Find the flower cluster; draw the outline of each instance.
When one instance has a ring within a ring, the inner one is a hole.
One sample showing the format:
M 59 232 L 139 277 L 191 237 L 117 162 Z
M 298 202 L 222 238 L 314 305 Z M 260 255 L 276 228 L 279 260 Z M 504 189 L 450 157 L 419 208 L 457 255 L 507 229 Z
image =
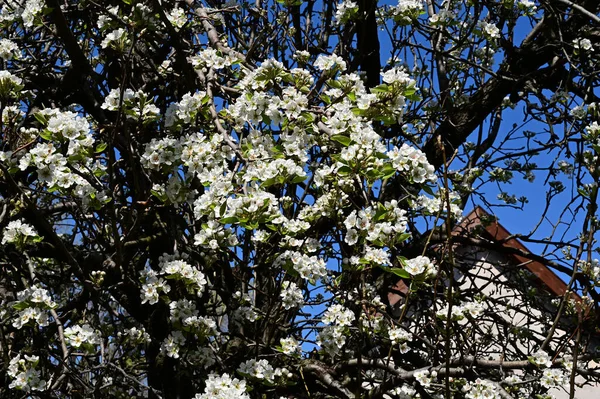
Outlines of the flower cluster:
M 415 258 L 404 261 L 404 269 L 412 276 L 418 276 L 423 275 L 433 277 L 437 274 L 437 270 L 429 258 L 425 256 L 418 256 Z
M 238 60 L 234 57 L 229 54 L 223 55 L 218 51 L 214 49 L 209 47 L 199 52 L 194 56 L 190 57 L 189 60 L 194 67 L 194 68 L 202 70 L 206 73 L 208 69 L 222 69 L 226 67 L 230 66 Z
M 158 303 L 160 292 L 166 294 L 170 292 L 171 288 L 163 278 L 159 278 L 157 272 L 153 270 L 144 270 L 140 273 L 141 275 L 141 279 L 143 283 L 141 291 L 141 295 L 142 304 L 148 303 L 152 305 Z
M 36 169 L 38 180 L 46 185 L 53 191 L 59 191 L 72 194 L 80 198 L 84 207 L 93 206 L 99 208 L 110 200 L 103 189 L 92 180 L 84 177 L 87 173 L 92 172 L 96 178 L 101 177 L 105 174 L 106 166 L 90 157 L 94 152 L 93 148 L 95 141 L 90 132 L 89 123 L 86 119 L 74 112 L 68 111 L 63 112 L 56 109 L 43 109 L 36 114 L 36 118 L 46 127 L 39 135 L 49 141 L 38 143 L 19 159 L 19 167 L 23 172 L 32 166 Z M 67 146 L 65 157 L 64 146 Z
M 232 247 L 238 244 L 238 240 L 236 235 L 231 230 L 214 220 L 209 220 L 203 227 L 194 237 L 194 241 L 195 245 L 209 248 L 215 250 L 221 246 L 228 246 Z
M 550 356 L 545 352 L 540 350 L 540 351 L 535 352 L 532 356 L 529 357 L 529 361 L 533 364 L 540 368 L 548 368 L 552 366 L 552 361 Z
M 161 352 L 172 358 L 177 359 L 181 356 L 179 352 L 185 343 L 186 339 L 181 331 L 174 331 L 166 338 L 165 338 L 161 345 Z
M 329 71 L 334 70 L 345 71 L 347 66 L 345 61 L 339 56 L 335 54 L 329 55 L 321 55 L 315 60 L 314 67 L 322 71 Z
M 11 359 L 6 373 L 14 380 L 10 383 L 9 388 L 14 389 L 21 390 L 25 392 L 36 391 L 43 391 L 46 387 L 46 381 L 41 378 L 41 372 L 36 369 L 39 362 L 39 357 L 34 355 L 24 355 L 22 359 L 20 354 Z
M 445 26 L 453 23 L 457 20 L 457 16 L 455 12 L 451 10 L 441 9 L 436 13 L 430 16 L 429 19 L 431 26 Z
M 27 307 L 19 312 L 12 324 L 15 328 L 20 329 L 25 325 L 26 325 L 33 320 L 38 325 L 44 327 L 49 324 L 47 312 L 37 307 Z
M 88 324 L 84 324 L 82 325 L 76 325 L 68 327 L 64 330 L 64 335 L 66 340 L 68 344 L 75 348 L 79 348 L 83 345 L 95 345 L 100 344 L 100 338 L 97 332 Z
M 533 15 L 537 12 L 537 7 L 534 1 L 528 0 L 518 0 L 517 4 L 517 8 L 521 11 L 526 15 Z
M 16 220 L 8 223 L 8 224 L 4 230 L 1 243 L 3 244 L 12 243 L 19 243 L 34 242 L 38 237 L 37 233 L 31 225 L 25 223 L 21 220 Z
M 443 190 L 437 193 L 436 197 L 432 198 L 422 195 L 417 199 L 417 205 L 425 214 L 434 215 L 437 217 L 437 215 L 446 213 L 447 206 L 446 205 L 445 191 Z M 463 212 L 459 204 L 459 195 L 453 191 L 449 192 L 450 208 L 449 216 L 458 221 L 462 220 L 462 214 Z
M 133 343 L 149 343 L 151 340 L 150 336 L 143 327 L 141 328 L 133 327 L 122 332 L 118 332 L 118 336 L 127 339 Z
M 19 58 L 20 54 L 20 50 L 17 44 L 12 41 L 8 39 L 0 39 L 0 57 L 4 60 L 10 60 L 14 58 Z
M 0 70 L 0 83 L 3 87 L 2 88 L 3 90 L 5 85 L 6 86 L 10 89 L 11 88 L 16 88 L 20 86 L 22 82 L 22 79 L 14 75 L 10 72 L 5 70 Z
M 468 315 L 473 318 L 476 318 L 482 315 L 484 311 L 484 308 L 482 304 L 478 302 L 466 302 L 461 305 L 457 304 L 453 305 L 451 311 L 451 319 L 455 321 L 459 321 L 464 320 L 466 315 Z M 437 317 L 443 320 L 446 320 L 448 315 L 448 303 L 443 308 L 439 309 L 436 313 Z
M 482 35 L 488 40 L 491 40 L 500 38 L 500 31 L 496 25 L 484 21 L 480 21 L 479 23 L 479 27 L 481 30 Z
M 128 42 L 127 31 L 123 28 L 118 28 L 108 33 L 101 43 L 101 47 L 104 49 L 110 47 L 118 49 L 122 49 Z
M 208 283 L 204 274 L 199 270 L 185 261 L 177 258 L 177 255 L 170 255 L 164 254 L 159 259 L 161 270 L 160 274 L 168 276 L 167 278 L 174 279 L 178 279 L 184 282 L 189 291 L 196 294 L 198 296 L 202 296 L 206 286 Z
M 424 387 L 430 387 L 432 382 L 437 378 L 437 373 L 435 370 L 430 372 L 431 371 L 426 369 L 424 370 L 419 370 L 415 372 L 414 373 L 414 377 L 417 382 Z
M 293 120 L 298 119 L 302 112 L 306 110 L 308 104 L 308 100 L 305 94 L 299 91 L 294 87 L 287 87 L 281 91 L 281 96 L 264 92 L 256 92 L 251 98 L 239 98 L 229 109 L 231 116 L 235 119 L 238 124 L 249 123 L 256 125 L 262 122 L 267 123 L 281 124 L 284 117 Z
M 567 375 L 562 370 L 558 369 L 545 369 L 540 380 L 541 385 L 546 388 L 558 387 L 563 386 L 567 384 L 569 380 Z
M 136 92 L 130 89 L 112 89 L 109 93 L 101 107 L 111 111 L 117 111 L 122 106 L 125 113 L 129 118 L 140 120 L 145 122 L 152 121 L 158 118 L 160 114 L 160 110 L 153 104 L 145 93 L 140 90 Z
M 339 304 L 333 304 L 325 311 L 321 320 L 327 326 L 318 334 L 317 343 L 332 357 L 339 352 L 346 342 L 346 335 L 347 329 L 355 319 L 354 313 L 350 310 Z
M 358 9 L 358 5 L 356 2 L 349 0 L 345 0 L 337 5 L 335 16 L 336 24 L 341 25 L 351 20 L 353 16 L 357 13 Z
M 289 338 L 284 338 L 280 339 L 280 342 L 281 350 L 284 354 L 289 355 L 293 355 L 300 354 L 302 350 L 297 340 L 293 337 L 287 337 Z
M 497 390 L 496 386 L 488 381 L 479 379 L 472 383 L 468 383 L 462 390 L 467 391 L 465 398 L 470 399 L 500 399 L 501 397 Z
M 295 282 L 283 281 L 280 296 L 282 300 L 282 304 L 285 309 L 288 310 L 293 308 L 302 306 L 304 304 L 304 300 L 302 292 Z
M 246 392 L 246 383 L 244 380 L 240 380 L 236 378 L 231 378 L 228 373 L 220 376 L 211 373 L 205 382 L 205 386 L 204 393 L 196 395 L 194 399 L 250 399 L 250 396 Z
M 592 43 L 589 39 L 585 38 L 577 38 L 579 39 L 574 39 L 572 43 L 575 51 L 576 53 L 589 52 L 593 52 L 594 50 Z
M 361 236 L 365 236 L 366 241 L 380 245 L 390 243 L 392 239 L 400 237 L 407 229 L 407 224 L 406 211 L 399 208 L 396 200 L 385 202 L 378 210 L 372 207 L 368 207 L 359 211 L 352 211 L 345 220 L 344 224 L 347 230 L 345 241 L 350 245 L 356 244 Z
M 168 107 L 165 116 L 165 127 L 173 127 L 178 125 L 176 124 L 186 124 L 190 123 L 195 119 L 199 112 L 208 101 L 209 99 L 204 91 L 199 91 L 193 94 L 186 93 L 179 102 L 173 103 Z
M 170 312 L 170 318 L 172 322 L 179 321 L 185 323 L 189 319 L 193 317 L 197 317 L 198 313 L 195 303 L 187 299 L 183 299 L 178 301 L 174 301 L 169 304 Z
M 153 139 L 146 146 L 142 159 L 142 163 L 147 169 L 159 171 L 166 175 L 171 174 L 166 186 L 156 183 L 153 188 L 153 194 L 164 202 L 169 201 L 174 204 L 193 201 L 193 193 L 186 188 L 193 177 L 197 177 L 204 185 L 214 187 L 215 191 L 207 189 L 204 194 L 196 199 L 195 208 L 195 214 L 198 219 L 206 214 L 211 215 L 214 209 L 218 212 L 222 201 L 233 189 L 231 182 L 231 176 L 226 175 L 226 162 L 232 158 L 231 149 L 224 144 L 222 136 L 215 134 L 209 140 L 204 134 L 195 133 L 183 136 L 178 139 L 167 137 L 160 139 Z M 184 176 L 179 175 L 180 169 L 184 169 Z M 222 216 L 219 212 L 216 216 Z
M 243 362 L 239 367 L 237 371 L 242 375 L 260 380 L 264 380 L 266 383 L 273 384 L 278 380 L 288 377 L 289 371 L 285 368 L 275 368 L 265 359 L 255 360 L 257 359 L 250 359 L 250 360 Z
M 424 153 L 417 149 L 406 144 L 404 144 L 399 148 L 395 147 L 390 151 L 387 154 L 391 161 L 394 168 L 405 173 L 416 183 L 421 183 L 430 182 L 434 183 L 437 181 L 437 177 L 434 173 L 434 168 L 428 161 Z
M 185 12 L 182 8 L 176 7 L 166 14 L 167 18 L 169 21 L 175 28 L 180 29 L 188 22 Z
M 415 19 L 424 12 L 424 8 L 422 0 L 399 0 L 397 6 L 392 7 L 392 13 L 395 20 L 401 25 L 408 25 Z
M 20 329 L 31 321 L 35 321 L 36 324 L 43 327 L 48 325 L 49 323 L 47 311 L 50 309 L 56 308 L 57 304 L 52 299 L 47 290 L 36 285 L 35 285 L 17 293 L 17 300 L 13 304 L 13 308 L 19 311 L 19 312 L 14 319 L 12 324 L 15 328 Z
M 388 330 L 388 334 L 389 338 L 393 345 L 399 345 L 399 351 L 403 354 L 408 352 L 409 348 L 407 342 L 411 340 L 412 336 L 409 332 L 401 328 L 393 327 Z

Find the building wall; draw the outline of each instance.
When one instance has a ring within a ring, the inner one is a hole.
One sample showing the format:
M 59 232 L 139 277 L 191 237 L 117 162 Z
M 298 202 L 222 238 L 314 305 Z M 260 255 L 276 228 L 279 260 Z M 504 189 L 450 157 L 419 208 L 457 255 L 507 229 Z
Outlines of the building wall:
M 535 341 L 542 342 L 547 336 L 545 329 L 552 316 L 550 312 L 543 311 L 544 307 L 552 308 L 551 299 L 556 297 L 540 287 L 533 287 L 524 268 L 507 259 L 497 252 L 482 251 L 472 247 L 464 247 L 457 250 L 457 259 L 468 272 L 462 273 L 458 271 L 457 276 L 462 291 L 480 292 L 491 300 L 499 302 L 496 307 L 499 311 L 493 314 L 494 320 L 488 315 L 481 318 L 480 329 L 487 333 L 477 335 L 482 342 L 477 358 L 516 360 L 525 360 L 527 357 L 518 353 L 530 354 L 536 351 L 538 346 Z M 600 384 L 577 387 L 575 399 L 600 399 Z M 554 351 L 562 347 L 569 348 L 567 332 L 558 328 L 550 345 Z M 531 334 L 531 338 L 518 340 L 518 333 L 507 332 L 506 327 L 502 327 L 502 320 L 511 324 L 524 333 Z M 569 399 L 568 385 L 563 388 L 554 388 L 547 392 L 557 399 Z M 498 342 L 485 344 L 485 334 L 489 334 Z M 532 301 L 539 300 L 538 307 L 529 306 Z M 533 289 L 530 296 L 525 300 L 528 291 Z M 583 378 L 578 378 L 577 382 L 583 382 Z M 567 355 L 570 349 L 565 349 Z

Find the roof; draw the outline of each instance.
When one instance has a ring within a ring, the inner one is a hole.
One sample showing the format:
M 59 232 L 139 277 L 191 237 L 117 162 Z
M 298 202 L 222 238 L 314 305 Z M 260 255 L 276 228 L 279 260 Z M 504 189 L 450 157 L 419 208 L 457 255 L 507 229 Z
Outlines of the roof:
M 567 284 L 559 277 L 546 265 L 538 260 L 526 256 L 533 254 L 528 249 L 491 215 L 482 208 L 477 205 L 471 212 L 467 214 L 459 224 L 454 227 L 452 233 L 454 237 L 472 237 L 475 229 L 479 230 L 475 233 L 480 237 L 490 241 L 496 245 L 510 250 L 506 251 L 506 256 L 516 265 L 523 266 L 535 276 L 540 284 L 553 294 L 557 296 L 563 296 L 567 290 Z M 404 282 L 399 280 L 388 295 L 388 302 L 393 306 L 403 297 L 399 293 L 408 294 L 408 288 Z M 477 239 L 472 242 L 464 245 L 477 245 Z M 577 295 L 573 294 L 579 299 Z

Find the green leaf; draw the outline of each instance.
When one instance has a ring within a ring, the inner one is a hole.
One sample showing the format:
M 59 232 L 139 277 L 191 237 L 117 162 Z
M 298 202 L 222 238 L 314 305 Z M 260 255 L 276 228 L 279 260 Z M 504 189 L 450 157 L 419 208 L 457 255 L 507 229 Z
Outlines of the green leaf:
M 305 119 L 308 123 L 310 123 L 314 122 L 315 118 L 314 114 L 313 114 L 309 112 L 302 112 L 301 115 L 301 117 Z
M 393 125 L 397 123 L 397 118 L 393 116 L 388 115 L 384 115 L 376 118 L 384 123 L 384 125 L 388 126 Z
M 414 88 L 409 88 L 405 90 L 404 95 L 407 97 L 415 94 L 416 93 L 416 89 Z
M 392 165 L 388 164 L 382 168 L 382 174 L 383 172 L 382 179 L 387 179 L 392 177 L 396 174 L 397 170 Z
M 70 162 L 74 163 L 80 161 L 84 159 L 84 156 L 80 154 L 74 154 L 76 155 L 72 155 L 68 158 Z
M 435 196 L 435 194 L 430 186 L 427 185 L 423 185 L 422 187 L 423 191 L 424 191 L 429 194 L 433 196 Z
M 379 204 L 378 209 L 374 216 L 373 220 L 376 222 L 381 221 L 385 216 L 388 212 L 388 210 L 384 208 L 381 204 Z
M 151 194 L 157 198 L 162 202 L 164 202 L 168 199 L 167 198 L 166 194 L 162 194 L 155 190 L 150 190 Z
M 46 117 L 42 114 L 41 113 L 37 113 L 35 114 L 34 115 L 35 119 L 43 125 L 46 125 L 48 121 Z
M 95 153 L 100 153 L 104 151 L 107 147 L 107 143 L 103 142 L 101 142 L 101 143 L 97 145 L 95 149 Z
M 50 193 L 54 193 L 59 192 L 61 188 L 57 185 L 53 185 L 53 186 L 48 187 L 48 192 Z
M 49 141 L 53 139 L 52 133 L 47 130 L 44 130 L 40 132 L 40 137 L 42 137 L 44 139 Z
M 331 138 L 332 140 L 337 142 L 343 145 L 343 146 L 348 147 L 352 142 L 352 140 L 348 137 L 344 135 L 335 135 L 331 136 Z
M 411 234 L 409 233 L 404 233 L 400 235 L 396 238 L 396 240 L 398 243 L 403 242 L 410 238 L 411 236 Z
M 335 80 L 332 79 L 327 82 L 328 85 L 333 88 L 341 88 L 341 83 L 339 81 Z
M 381 177 L 381 173 L 379 170 L 375 169 L 370 169 L 364 174 L 368 177 L 372 179 L 378 179 Z
M 351 110 L 353 114 L 357 116 L 361 116 L 366 114 L 367 110 L 365 110 L 358 108 L 352 108 Z
M 390 92 L 390 86 L 389 86 L 386 84 L 382 84 L 380 85 L 375 87 L 371 89 L 371 92 L 374 93 L 386 93 Z
M 296 184 L 299 183 L 300 183 L 306 180 L 306 176 L 296 176 L 292 179 L 292 183 Z
M 266 188 L 274 185 L 278 183 L 278 180 L 274 178 L 270 178 L 266 180 L 261 184 L 261 186 Z
M 410 274 L 403 269 L 401 268 L 387 268 L 386 270 L 402 278 L 409 278 L 411 277 Z
M 239 222 L 239 219 L 236 217 L 235 216 L 231 217 L 223 218 L 219 220 L 221 224 L 234 224 Z
M 35 236 L 30 238 L 31 242 L 36 243 L 41 242 L 43 241 L 43 237 L 41 236 L 37 236 L 37 235 Z
M 349 174 L 352 173 L 352 169 L 348 166 L 344 165 L 339 168 L 337 172 L 339 173 L 337 174 L 344 176 Z
M 275 225 L 271 223 L 267 223 L 266 225 L 265 223 L 265 227 L 271 230 L 276 232 L 278 229 L 277 225 Z
M 25 302 L 20 302 L 13 304 L 13 306 L 12 307 L 16 310 L 23 310 L 29 307 L 29 305 Z
M 224 215 L 226 213 L 227 205 L 226 201 L 222 203 L 220 209 L 219 208 L 219 213 L 220 215 Z
M 411 101 L 420 101 L 421 99 L 421 97 L 417 94 L 416 93 L 409 96 L 407 94 L 406 98 Z

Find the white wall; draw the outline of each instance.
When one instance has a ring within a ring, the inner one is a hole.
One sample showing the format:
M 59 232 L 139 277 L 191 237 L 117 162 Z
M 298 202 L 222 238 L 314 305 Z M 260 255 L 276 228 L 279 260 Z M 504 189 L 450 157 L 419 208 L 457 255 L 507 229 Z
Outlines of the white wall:
M 551 315 L 547 312 L 543 312 L 530 306 L 530 301 L 525 301 L 522 291 L 510 287 L 507 283 L 520 280 L 517 270 L 525 270 L 522 266 L 512 264 L 498 252 L 483 251 L 468 247 L 462 247 L 457 252 L 457 259 L 472 268 L 467 275 L 459 275 L 460 289 L 464 290 L 475 289 L 483 294 L 489 299 L 504 302 L 496 306 L 498 310 L 495 314 L 516 327 L 522 328 L 540 341 L 544 340 L 547 335 L 546 327 Z M 538 349 L 531 339 L 518 340 L 514 334 L 508 333 L 490 318 L 483 317 L 480 324 L 481 330 L 492 334 L 496 340 L 503 344 L 493 343 L 485 344 L 480 333 L 477 338 L 482 340 L 477 358 L 485 357 L 496 360 L 502 358 L 507 360 L 507 354 L 512 354 L 512 360 L 517 360 L 519 350 L 528 355 Z M 600 399 L 600 385 L 587 385 L 583 387 L 577 387 L 575 399 Z M 569 351 L 568 338 L 563 330 L 557 329 L 550 347 L 555 350 L 564 345 L 566 355 Z M 564 389 L 555 388 L 547 392 L 557 399 L 569 399 L 568 384 Z M 583 379 L 578 377 L 577 382 L 581 383 Z M 538 289 L 541 298 L 543 290 Z M 526 356 L 519 359 L 526 360 Z

